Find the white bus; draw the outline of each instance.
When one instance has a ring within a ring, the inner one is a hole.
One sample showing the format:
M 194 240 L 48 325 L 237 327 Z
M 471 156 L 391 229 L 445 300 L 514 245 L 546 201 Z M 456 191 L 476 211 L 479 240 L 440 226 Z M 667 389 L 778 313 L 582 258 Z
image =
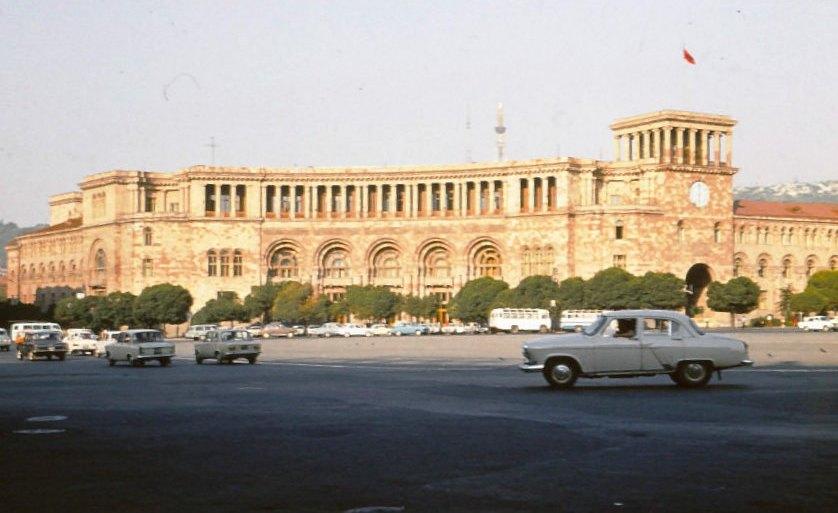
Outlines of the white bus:
M 490 311 L 489 320 L 489 327 L 492 332 L 501 331 L 507 331 L 512 333 L 516 333 L 520 331 L 537 331 L 543 333 L 549 332 L 551 328 L 551 319 L 548 310 L 544 309 L 510 308 L 497 308 Z
M 566 310 L 561 312 L 560 324 L 560 329 L 567 331 L 580 331 L 594 323 L 603 313 L 607 313 L 609 311 L 597 310 Z
M 18 335 L 22 332 L 38 330 L 48 330 L 57 332 L 61 335 L 61 328 L 59 324 L 41 321 L 14 321 L 10 327 L 11 340 L 16 341 Z

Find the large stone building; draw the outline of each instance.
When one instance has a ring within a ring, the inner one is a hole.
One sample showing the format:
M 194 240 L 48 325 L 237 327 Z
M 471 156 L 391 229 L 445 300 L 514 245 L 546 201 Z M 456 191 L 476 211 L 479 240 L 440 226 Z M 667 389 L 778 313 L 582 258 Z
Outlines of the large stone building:
M 301 280 L 336 298 L 351 284 L 381 284 L 400 292 L 449 298 L 468 280 L 482 276 L 500 277 L 514 286 L 527 275 L 546 274 L 558 281 L 573 276 L 588 278 L 601 269 L 617 265 L 637 275 L 650 271 L 668 271 L 687 279 L 693 302 L 702 303 L 710 280 L 726 281 L 738 274 L 752 276 L 765 290 L 761 313 L 775 310 L 779 289 L 788 285 L 802 291 L 808 274 L 818 269 L 837 267 L 838 215 L 835 205 L 790 205 L 733 201 L 733 119 L 726 116 L 664 110 L 613 122 L 614 161 L 568 158 L 424 167 L 267 169 L 195 166 L 173 173 L 113 171 L 87 176 L 77 191 L 52 197 L 50 227 L 18 237 L 8 245 L 8 294 L 25 302 L 48 303 L 75 291 L 98 295 L 118 290 L 138 293 L 148 285 L 169 281 L 187 287 L 195 298 L 196 309 L 223 290 L 246 296 L 252 286 L 271 280 Z

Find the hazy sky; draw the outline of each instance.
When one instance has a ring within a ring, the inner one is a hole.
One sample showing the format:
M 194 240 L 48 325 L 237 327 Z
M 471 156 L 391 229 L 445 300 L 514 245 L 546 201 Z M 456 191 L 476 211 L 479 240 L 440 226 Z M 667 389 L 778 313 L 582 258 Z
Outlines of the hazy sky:
M 210 136 L 217 138 L 216 164 L 238 166 L 369 166 L 487 161 L 495 157 L 493 128 L 496 102 L 505 103 L 509 159 L 569 156 L 612 159 L 612 141 L 607 125 L 615 118 L 669 108 L 728 114 L 737 119 L 733 164 L 741 168 L 735 183 L 743 185 L 836 178 L 838 69 L 838 2 L 704 2 L 700 1 L 512 2 L 429 1 L 335 2 L 115 2 L 0 2 L 0 219 L 25 225 L 48 220 L 47 196 L 77 189 L 77 183 L 88 174 L 114 169 L 170 171 L 211 161 Z M 680 57 L 685 45 L 698 62 L 690 67 Z

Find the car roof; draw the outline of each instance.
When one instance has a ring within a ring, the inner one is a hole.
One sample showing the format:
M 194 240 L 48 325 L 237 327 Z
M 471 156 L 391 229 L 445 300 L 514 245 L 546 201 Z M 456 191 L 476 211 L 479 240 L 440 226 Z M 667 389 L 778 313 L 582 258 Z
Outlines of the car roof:
M 160 332 L 160 330 L 148 329 L 130 329 L 125 331 L 125 332 L 130 334 L 146 332 Z
M 629 309 L 625 310 L 618 310 L 605 313 L 602 316 L 613 317 L 658 317 L 678 320 L 684 322 L 689 322 L 690 318 L 684 314 L 680 312 L 669 310 L 645 309 Z

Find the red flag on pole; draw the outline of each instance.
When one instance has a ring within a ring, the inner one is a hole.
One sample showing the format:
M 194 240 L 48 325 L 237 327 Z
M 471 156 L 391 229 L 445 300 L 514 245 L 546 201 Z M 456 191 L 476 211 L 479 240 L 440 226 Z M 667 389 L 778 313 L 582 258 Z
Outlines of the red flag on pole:
M 684 60 L 690 64 L 691 64 L 695 65 L 696 63 L 694 58 L 686 48 L 684 48 L 683 51 L 683 56 Z

